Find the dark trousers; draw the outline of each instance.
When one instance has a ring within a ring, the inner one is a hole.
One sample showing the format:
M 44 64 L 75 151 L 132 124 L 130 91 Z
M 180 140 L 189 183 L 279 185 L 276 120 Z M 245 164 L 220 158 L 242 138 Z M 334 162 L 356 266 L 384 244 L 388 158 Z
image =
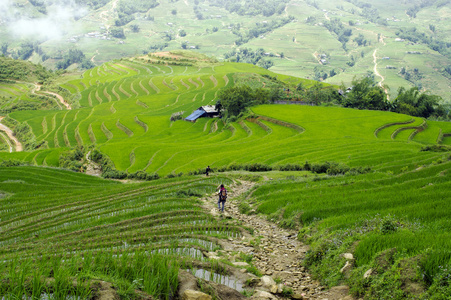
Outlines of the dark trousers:
M 218 203 L 218 209 L 222 211 L 224 211 L 224 205 L 226 201 L 221 199 L 221 196 L 218 200 L 217 205 Z M 221 205 L 222 203 L 222 207 L 221 209 Z

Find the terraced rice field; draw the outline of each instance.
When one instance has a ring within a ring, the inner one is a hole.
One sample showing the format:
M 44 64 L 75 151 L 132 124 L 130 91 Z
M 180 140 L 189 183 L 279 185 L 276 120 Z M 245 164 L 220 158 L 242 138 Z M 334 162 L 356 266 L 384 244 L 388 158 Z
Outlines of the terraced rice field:
M 183 260 L 205 261 L 202 251 L 211 251 L 220 248 L 218 242 L 220 238 L 238 237 L 242 235 L 242 228 L 218 221 L 201 209 L 198 197 L 213 192 L 220 182 L 231 184 L 230 180 L 221 177 L 211 178 L 192 177 L 183 179 L 163 180 L 140 184 L 123 184 L 62 170 L 31 167 L 0 168 L 0 233 L 0 258 L 3 262 L 0 267 L 0 273 L 9 279 L 0 283 L 0 294 L 16 299 L 33 293 L 34 297 L 48 291 L 44 283 L 35 291 L 26 281 L 34 276 L 33 269 L 37 266 L 42 267 L 35 276 L 54 277 L 58 281 L 57 274 L 60 269 L 68 271 L 67 277 L 89 278 L 93 277 L 112 278 L 112 283 L 122 279 L 123 288 L 133 288 L 134 280 L 153 278 L 154 285 L 163 285 L 162 275 L 130 278 L 125 275 L 128 271 L 119 274 L 108 273 L 108 269 L 120 268 L 122 262 L 129 263 L 140 257 L 149 261 L 156 258 L 160 264 L 167 264 L 159 270 L 175 277 L 169 285 L 158 291 L 151 288 L 142 290 L 167 300 L 177 287 L 177 269 L 170 269 L 181 264 Z M 80 265 L 79 275 L 69 274 L 75 265 Z M 99 260 L 105 259 L 103 269 L 97 265 Z M 156 271 L 158 262 L 154 262 L 149 268 Z M 80 296 L 81 290 L 67 292 Z M 13 275 L 16 271 L 21 274 L 22 279 Z M 94 295 L 84 295 L 86 300 Z M 55 292 L 61 287 L 54 287 Z
M 353 166 L 366 165 L 376 168 L 386 168 L 385 164 L 395 162 L 403 166 L 403 161 L 424 160 L 434 155 L 417 152 L 424 143 L 451 143 L 446 133 L 451 133 L 449 124 L 441 122 L 425 122 L 420 119 L 391 113 L 332 108 L 273 105 L 253 108 L 254 114 L 266 117 L 262 119 L 248 119 L 235 123 L 226 124 L 220 119 L 200 119 L 195 123 L 181 121 L 173 122 L 169 120 L 172 113 L 182 111 L 185 117 L 200 106 L 217 103 L 219 90 L 234 83 L 235 74 L 243 73 L 272 74 L 268 71 L 254 66 L 230 63 L 204 66 L 188 66 L 157 64 L 151 61 L 135 58 L 111 62 L 86 71 L 81 78 L 68 81 L 60 86 L 68 91 L 81 96 L 79 109 L 68 111 L 23 111 L 11 113 L 10 117 L 30 125 L 38 141 L 44 141 L 50 150 L 41 150 L 31 153 L 15 153 L 10 156 L 40 165 L 58 166 L 58 154 L 71 147 L 93 144 L 112 159 L 117 169 L 132 172 L 141 170 L 162 175 L 189 171 L 204 167 L 207 163 L 216 168 L 232 163 L 246 163 L 261 162 L 273 165 L 280 164 L 331 160 L 343 162 Z M 294 77 L 279 76 L 279 79 L 294 82 Z M 406 157 L 406 151 L 414 155 Z
M 451 160 L 449 152 L 433 158 L 412 159 L 411 153 L 403 153 L 406 157 L 399 161 L 399 165 L 393 164 L 381 165 L 378 170 L 364 175 L 323 177 L 312 180 L 301 178 L 280 179 L 262 185 L 254 191 L 248 201 L 257 212 L 265 214 L 287 226 L 301 225 L 300 237 L 313 246 L 309 260 L 316 275 L 321 277 L 323 282 L 337 284 L 342 276 L 340 270 L 346 262 L 340 254 L 351 250 L 356 260 L 353 270 L 353 278 L 350 282 L 359 285 L 359 280 L 367 270 L 380 267 L 381 257 L 390 252 L 396 254 L 389 266 L 399 267 L 405 261 L 413 262 L 414 272 L 423 276 L 415 279 L 428 289 L 432 283 L 440 285 L 439 275 L 447 272 L 446 268 L 451 262 L 451 219 L 450 221 Z M 404 269 L 398 277 L 388 277 L 390 272 L 380 269 L 377 274 L 373 274 L 365 286 L 379 286 L 378 280 L 382 280 L 384 285 L 392 281 L 394 286 L 403 282 Z M 382 299 L 384 289 L 372 292 L 375 298 Z M 402 173 L 395 175 L 389 171 L 400 167 L 405 166 Z M 399 299 L 406 299 L 401 290 L 406 290 L 401 287 L 396 289 Z

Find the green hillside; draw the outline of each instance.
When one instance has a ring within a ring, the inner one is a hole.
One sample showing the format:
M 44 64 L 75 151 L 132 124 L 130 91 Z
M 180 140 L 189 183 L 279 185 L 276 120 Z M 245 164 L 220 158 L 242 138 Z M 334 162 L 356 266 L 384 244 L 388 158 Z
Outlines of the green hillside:
M 185 117 L 201 106 L 216 104 L 220 94 L 228 87 L 246 85 L 254 89 L 278 91 L 281 99 L 291 101 L 299 86 L 317 88 L 321 91 L 336 90 L 336 86 L 317 85 L 314 81 L 278 74 L 254 65 L 218 61 L 192 52 L 178 51 L 144 55 L 108 62 L 81 73 L 69 73 L 51 78 L 44 83 L 40 92 L 52 97 L 59 107 L 31 110 L 16 110 L 7 114 L 1 123 L 12 128 L 26 151 L 1 152 L 0 185 L 0 259 L 9 263 L 0 265 L 0 293 L 13 299 L 42 294 L 47 290 L 82 298 L 94 297 L 98 280 L 111 282 L 124 300 L 139 292 L 166 299 L 171 298 L 179 282 L 175 279 L 180 270 L 192 268 L 187 262 L 207 263 L 205 253 L 221 249 L 220 240 L 251 234 L 234 220 L 213 217 L 201 207 L 201 199 L 215 190 L 219 183 L 239 186 L 240 180 L 256 182 L 256 186 L 238 199 L 242 212 L 263 215 L 283 226 L 299 230 L 299 237 L 312 246 L 303 263 L 326 286 L 348 284 L 354 296 L 380 300 L 396 290 L 395 299 L 446 299 L 450 288 L 449 273 L 451 246 L 449 242 L 449 211 L 451 123 L 434 121 L 391 112 L 349 109 L 327 101 L 321 106 L 286 104 L 255 105 L 239 115 L 228 118 L 202 118 L 193 123 L 182 120 L 171 121 L 171 117 L 178 113 Z M 69 168 L 85 172 L 86 157 L 98 162 L 112 174 L 151 182 L 117 182 L 44 166 Z M 12 81 L 11 86 L 2 85 L 1 91 L 15 90 L 16 99 L 33 92 L 35 85 Z M 341 254 L 350 252 L 355 258 L 349 271 L 339 272 L 346 262 Z M 208 178 L 199 174 L 208 164 L 213 168 L 213 176 Z M 212 263 L 207 265 L 212 271 L 221 267 Z M 361 279 L 371 269 L 371 276 Z M 250 265 L 249 271 L 260 274 Z
M 354 167 L 367 167 L 378 168 L 391 163 L 402 166 L 405 159 L 422 161 L 435 158 L 434 154 L 417 151 L 426 144 L 434 143 L 450 144 L 451 126 L 446 122 L 433 122 L 394 113 L 355 110 L 335 107 L 323 107 L 278 105 L 260 106 L 252 109 L 252 114 L 236 122 L 225 122 L 220 119 L 200 119 L 194 123 L 170 120 L 172 114 L 182 112 L 183 118 L 202 105 L 215 105 L 220 90 L 235 83 L 264 87 L 272 83 L 266 79 L 276 75 L 281 84 L 297 84 L 300 79 L 274 74 L 264 69 L 245 64 L 217 63 L 190 60 L 184 56 L 166 59 L 164 64 L 155 55 L 111 62 L 87 71 L 78 79 L 70 76 L 57 88 L 76 109 L 68 110 L 17 111 L 10 114 L 6 122 L 27 130 L 28 152 L 4 154 L 3 158 L 15 158 L 39 165 L 58 166 L 60 153 L 74 147 L 94 147 L 111 159 L 117 170 L 132 172 L 141 171 L 163 175 L 184 173 L 203 168 L 207 163 L 217 169 L 232 164 L 266 163 L 273 166 L 290 163 L 335 161 Z M 404 152 L 412 153 L 412 157 L 405 158 Z M 304 81 L 305 87 L 312 83 Z M 287 149 L 282 154 L 278 149 Z
M 353 78 L 372 73 L 377 81 L 389 88 L 387 92 L 393 98 L 400 86 L 418 86 L 441 96 L 449 103 L 451 62 L 449 36 L 450 29 L 451 4 L 446 0 L 382 1 L 327 0 L 247 1 L 185 0 L 137 1 L 126 0 L 98 1 L 76 1 L 77 6 L 63 6 L 64 20 L 56 15 L 59 5 L 51 1 L 34 1 L 13 0 L 4 15 L 15 14 L 0 26 L 0 35 L 4 41 L 2 50 L 5 55 L 30 60 L 52 68 L 64 66 L 71 69 L 92 64 L 100 65 L 111 60 L 143 53 L 184 48 L 227 60 L 251 63 L 266 67 L 278 73 L 319 80 L 338 85 L 343 82 L 349 86 Z M 35 21 L 25 30 L 19 21 L 31 19 Z M 81 50 L 83 55 L 68 57 L 69 50 Z M 53 24 L 45 33 L 30 28 L 44 28 Z
M 171 299 L 177 293 L 179 268 L 195 268 L 196 264 L 207 264 L 202 252 L 219 249 L 218 240 L 243 236 L 244 229 L 216 220 L 201 209 L 199 200 L 193 197 L 212 192 L 220 182 L 229 183 L 226 178 L 190 178 L 160 181 L 153 183 L 125 185 L 63 170 L 31 167 L 0 168 L 1 209 L 0 230 L 2 234 L 0 240 L 0 256 L 2 260 L 0 267 L 0 294 L 3 299 L 20 299 L 26 295 L 36 299 L 47 297 L 54 299 L 65 299 L 69 297 L 84 299 L 94 299 L 100 296 L 103 285 L 98 286 L 100 280 L 110 281 L 122 299 L 143 299 L 135 294 L 135 288 L 158 299 Z

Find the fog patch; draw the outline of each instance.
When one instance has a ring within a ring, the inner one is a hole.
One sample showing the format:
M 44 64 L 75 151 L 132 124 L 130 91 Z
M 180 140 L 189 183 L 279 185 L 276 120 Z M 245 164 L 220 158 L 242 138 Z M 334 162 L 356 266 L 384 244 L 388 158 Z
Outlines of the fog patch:
M 71 1 L 69 3 L 48 5 L 46 8 L 47 13 L 36 18 L 24 15 L 13 4 L 12 0 L 0 0 L 0 24 L 5 23 L 7 27 L 7 30 L 13 39 L 22 39 L 43 40 L 60 39 L 77 24 L 74 21 L 87 14 L 88 10 L 85 8 L 75 4 L 75 2 Z

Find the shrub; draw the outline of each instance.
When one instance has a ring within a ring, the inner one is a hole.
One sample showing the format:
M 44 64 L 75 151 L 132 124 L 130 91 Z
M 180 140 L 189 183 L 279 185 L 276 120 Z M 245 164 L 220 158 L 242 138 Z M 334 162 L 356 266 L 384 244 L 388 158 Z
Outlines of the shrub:
M 184 111 L 178 111 L 180 112 L 176 112 L 171 115 L 170 119 L 171 121 L 175 121 L 183 119 L 183 115 Z
M 9 160 L 0 161 L 0 167 L 13 167 L 23 165 L 28 165 L 28 163 L 26 162 L 21 161 L 14 159 L 7 159 Z
M 245 165 L 244 169 L 247 171 L 254 172 L 271 171 L 274 169 L 271 166 L 263 164 L 257 163 L 256 163 L 249 165 Z
M 395 221 L 390 219 L 386 219 L 382 222 L 381 226 L 381 230 L 380 228 L 382 234 L 389 234 L 394 232 L 397 231 L 397 225 Z
M 123 171 L 113 170 L 109 170 L 107 171 L 102 173 L 102 177 L 104 178 L 117 179 L 123 179 L 127 178 L 127 173 Z
M 82 146 L 74 149 L 70 151 L 62 153 L 59 158 L 59 166 L 63 168 L 68 169 L 73 171 L 82 172 L 86 169 L 86 166 L 84 166 L 84 149 Z
M 300 165 L 290 164 L 285 164 L 287 165 L 282 165 L 278 166 L 278 169 L 281 171 L 300 171 L 304 170 L 304 167 Z
M 422 147 L 420 151 L 424 151 L 439 152 L 447 152 L 451 151 L 451 147 L 446 145 L 430 145 Z

